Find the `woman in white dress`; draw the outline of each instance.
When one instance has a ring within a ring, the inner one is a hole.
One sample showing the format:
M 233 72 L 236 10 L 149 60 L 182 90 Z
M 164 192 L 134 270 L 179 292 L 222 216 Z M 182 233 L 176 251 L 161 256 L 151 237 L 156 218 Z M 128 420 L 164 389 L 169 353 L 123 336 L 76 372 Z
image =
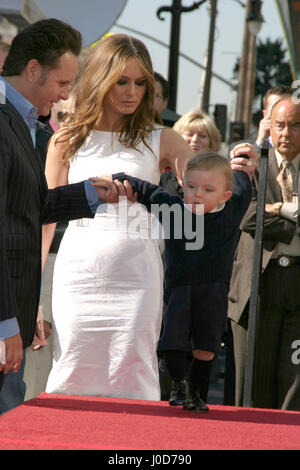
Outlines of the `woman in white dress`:
M 54 359 L 46 389 L 47 393 L 57 393 L 106 396 L 150 400 L 160 400 L 160 392 L 156 348 L 161 326 L 163 283 L 161 258 L 157 241 L 149 236 L 149 214 L 138 202 L 126 203 L 120 200 L 117 204 L 102 204 L 98 208 L 94 219 L 83 219 L 70 223 L 62 240 L 55 264 L 53 283 L 53 319 Z M 49 187 L 80 181 L 91 176 L 112 174 L 123 171 L 157 184 L 162 170 L 169 166 L 182 180 L 185 165 L 192 153 L 184 139 L 171 129 L 155 127 L 153 117 L 154 80 L 150 55 L 142 42 L 126 35 L 114 34 L 104 39 L 91 50 L 75 88 L 75 109 L 69 125 L 63 128 L 51 141 L 47 157 L 46 172 Z M 55 227 L 51 225 L 43 228 L 43 263 L 46 258 Z

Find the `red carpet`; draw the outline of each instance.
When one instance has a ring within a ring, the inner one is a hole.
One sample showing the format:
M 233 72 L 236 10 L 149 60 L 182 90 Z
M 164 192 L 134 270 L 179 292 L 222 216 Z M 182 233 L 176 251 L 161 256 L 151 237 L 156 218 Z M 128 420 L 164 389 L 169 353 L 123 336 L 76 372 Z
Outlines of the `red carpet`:
M 45 393 L 0 417 L 0 449 L 53 450 L 92 450 L 123 450 L 127 449 L 144 450 L 197 450 L 201 449 L 210 450 L 300 450 L 300 412 L 228 407 L 210 405 L 210 412 L 205 414 L 190 412 L 171 407 L 165 402 L 154 402 L 122 399 L 53 395 Z

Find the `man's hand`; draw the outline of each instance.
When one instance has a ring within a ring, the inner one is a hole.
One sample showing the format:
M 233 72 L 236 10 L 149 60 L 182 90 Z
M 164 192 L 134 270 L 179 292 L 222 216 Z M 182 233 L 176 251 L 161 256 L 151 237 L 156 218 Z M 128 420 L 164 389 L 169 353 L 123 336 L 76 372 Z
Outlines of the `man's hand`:
M 262 144 L 265 139 L 269 139 L 268 138 L 270 135 L 271 118 L 267 116 L 260 120 L 258 134 L 256 142 L 259 147 L 261 147 Z
M 231 169 L 236 170 L 243 171 L 248 174 L 249 178 L 252 179 L 256 166 L 259 157 L 255 150 L 254 146 L 248 143 L 242 143 L 237 145 L 232 149 L 230 153 L 231 163 Z M 242 155 L 248 155 L 249 158 L 243 158 Z
M 105 176 L 90 178 L 90 181 L 97 191 L 99 200 L 101 200 L 108 203 L 117 203 L 119 200 L 119 194 L 117 188 L 112 179 L 112 178 L 111 174 L 110 176 Z
M 4 340 L 6 351 L 6 363 L 0 365 L 0 371 L 4 370 L 4 375 L 11 371 L 16 373 L 19 369 L 20 366 L 23 359 L 23 347 L 22 340 L 20 334 L 18 334 Z
M 265 212 L 271 215 L 279 217 L 280 215 L 280 211 L 283 204 L 283 202 L 278 202 L 276 203 L 270 204 L 266 203 L 265 206 Z

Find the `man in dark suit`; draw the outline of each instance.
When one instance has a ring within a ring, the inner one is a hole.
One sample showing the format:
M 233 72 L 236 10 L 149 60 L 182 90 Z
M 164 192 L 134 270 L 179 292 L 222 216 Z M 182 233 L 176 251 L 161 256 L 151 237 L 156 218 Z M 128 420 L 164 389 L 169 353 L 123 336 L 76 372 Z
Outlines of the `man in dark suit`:
M 274 147 L 270 147 L 267 182 L 264 229 L 262 275 L 259 318 L 257 327 L 256 352 L 254 369 L 253 406 L 265 408 L 282 408 L 289 390 L 294 389 L 293 385 L 297 380 L 300 366 L 293 358 L 293 344 L 300 339 L 300 249 L 298 210 L 300 147 L 300 104 L 295 103 L 293 97 L 284 97 L 272 107 L 270 133 Z M 253 177 L 253 199 L 241 225 L 241 235 L 237 250 L 232 277 L 228 313 L 232 325 L 236 371 L 236 405 L 241 407 L 243 400 L 243 391 L 247 337 L 248 315 L 253 260 L 259 168 Z M 289 409 L 300 410 L 300 394 L 298 390 L 290 402 Z M 288 165 L 288 173 L 285 173 L 284 183 L 278 175 L 283 175 L 285 160 Z M 286 197 L 288 182 L 290 197 Z
M 29 26 L 19 33 L 14 39 L 4 64 L 0 84 L 1 88 L 0 123 L 0 217 L 1 221 L 0 244 L 0 282 L 1 286 L 0 307 L 0 340 L 4 341 L 6 352 L 5 366 L 0 364 L 0 374 L 3 385 L 0 394 L 0 413 L 16 406 L 23 401 L 25 390 L 23 389 L 22 376 L 24 367 L 23 350 L 31 344 L 34 336 L 39 301 L 41 272 L 41 224 L 93 216 L 101 194 L 92 187 L 89 181 L 48 190 L 42 165 L 35 148 L 36 140 L 35 132 L 38 115 L 48 115 L 53 104 L 61 99 L 67 99 L 78 69 L 77 58 L 81 49 L 81 34 L 70 26 L 55 19 L 47 19 Z M 108 189 L 114 202 L 117 191 L 113 184 L 108 183 Z

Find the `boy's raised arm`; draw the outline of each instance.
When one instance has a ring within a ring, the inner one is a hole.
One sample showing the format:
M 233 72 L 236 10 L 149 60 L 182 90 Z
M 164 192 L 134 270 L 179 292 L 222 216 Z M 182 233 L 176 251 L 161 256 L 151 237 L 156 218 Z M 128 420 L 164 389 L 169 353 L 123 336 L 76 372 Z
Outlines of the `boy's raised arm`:
M 112 177 L 114 182 L 117 186 L 121 184 L 128 187 L 129 184 L 132 189 L 133 195 L 137 199 L 134 199 L 146 206 L 147 210 L 151 211 L 151 204 L 161 204 L 165 203 L 169 205 L 173 204 L 177 197 L 176 196 L 172 196 L 161 188 L 159 185 L 155 185 L 147 181 L 128 175 L 124 173 L 119 173 L 112 175 Z M 129 196 L 128 200 L 132 200 Z

